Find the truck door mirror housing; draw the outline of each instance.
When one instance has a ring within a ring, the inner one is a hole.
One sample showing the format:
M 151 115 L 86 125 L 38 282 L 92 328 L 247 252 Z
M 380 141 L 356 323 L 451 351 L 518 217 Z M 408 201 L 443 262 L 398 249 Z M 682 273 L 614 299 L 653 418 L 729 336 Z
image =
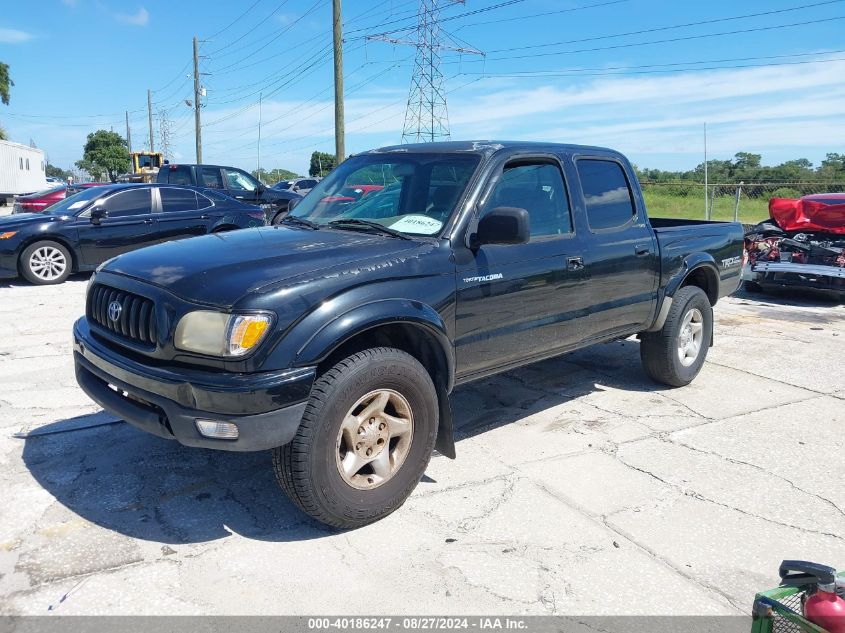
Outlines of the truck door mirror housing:
M 487 212 L 479 221 L 475 239 L 475 246 L 480 246 L 486 244 L 494 244 L 511 245 L 528 243 L 530 236 L 530 227 L 527 209 L 512 207 L 496 207 Z
M 108 218 L 108 211 L 104 207 L 100 206 L 96 206 L 91 210 L 90 215 L 90 219 L 91 223 L 95 225 L 99 225 L 103 219 Z
M 292 211 L 302 200 L 302 198 L 294 198 L 289 201 L 288 206 L 288 211 Z

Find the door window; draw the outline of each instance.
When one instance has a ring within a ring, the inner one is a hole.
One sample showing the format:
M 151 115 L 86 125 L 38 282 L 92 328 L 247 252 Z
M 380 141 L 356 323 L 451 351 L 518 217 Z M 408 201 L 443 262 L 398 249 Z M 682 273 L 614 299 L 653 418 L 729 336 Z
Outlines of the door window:
M 529 215 L 531 239 L 572 233 L 572 223 L 567 192 L 560 169 L 552 163 L 522 163 L 506 166 L 500 180 L 495 186 L 485 206 L 484 211 L 499 207 L 512 207 L 526 209 Z
M 215 189 L 225 189 L 224 184 L 222 179 L 221 170 L 217 168 L 203 167 L 201 171 L 202 186 Z
M 168 176 L 165 181 L 175 185 L 192 185 L 190 168 L 186 166 L 170 167 L 164 171 Z
M 626 225 L 636 215 L 636 211 L 627 178 L 621 165 L 615 161 L 588 159 L 577 160 L 577 168 L 586 206 L 587 216 L 590 228 L 594 230 L 616 228 Z
M 197 209 L 197 197 L 194 191 L 187 189 L 165 188 L 160 188 L 159 191 L 161 196 L 162 212 L 166 213 L 171 212 L 192 211 Z
M 102 206 L 108 213 L 109 218 L 124 217 L 145 214 L 150 214 L 152 211 L 150 188 L 140 188 L 138 189 L 132 189 L 118 193 L 105 200 Z
M 200 193 L 196 193 L 196 196 L 198 205 L 198 209 L 205 209 L 212 206 L 213 204 L 212 200 Z
M 226 172 L 228 184 L 228 188 L 232 191 L 245 192 L 254 192 L 257 188 L 258 183 L 244 173 L 239 171 L 234 171 L 227 170 Z

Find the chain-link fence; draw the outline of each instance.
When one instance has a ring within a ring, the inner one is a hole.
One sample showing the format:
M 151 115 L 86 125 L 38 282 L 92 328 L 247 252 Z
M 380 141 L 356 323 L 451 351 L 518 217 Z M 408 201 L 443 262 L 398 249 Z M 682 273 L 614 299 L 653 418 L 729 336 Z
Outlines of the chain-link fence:
M 653 217 L 724 220 L 731 220 L 752 224 L 768 218 L 768 201 L 773 198 L 797 198 L 808 194 L 845 192 L 845 182 L 813 183 L 787 183 L 783 182 L 759 183 L 713 183 L 707 185 L 705 198 L 705 184 L 695 182 L 656 182 L 642 181 L 641 185 L 649 213 Z

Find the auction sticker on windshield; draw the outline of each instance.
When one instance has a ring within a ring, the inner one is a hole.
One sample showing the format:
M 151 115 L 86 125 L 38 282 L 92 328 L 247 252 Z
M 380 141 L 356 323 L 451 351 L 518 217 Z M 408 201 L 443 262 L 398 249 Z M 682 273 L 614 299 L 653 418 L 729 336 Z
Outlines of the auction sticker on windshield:
M 390 226 L 391 229 L 404 232 L 431 235 L 439 231 L 443 225 L 443 223 L 428 216 L 422 215 L 406 215 Z

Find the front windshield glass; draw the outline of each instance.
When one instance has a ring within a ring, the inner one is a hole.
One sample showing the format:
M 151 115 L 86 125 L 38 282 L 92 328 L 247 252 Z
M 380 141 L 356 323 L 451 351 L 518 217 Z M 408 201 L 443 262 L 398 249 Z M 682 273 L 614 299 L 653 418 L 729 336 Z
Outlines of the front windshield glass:
M 375 222 L 395 231 L 413 235 L 437 235 L 450 217 L 479 162 L 479 156 L 471 154 L 437 154 L 395 153 L 363 155 L 348 159 L 317 184 L 315 188 L 296 206 L 291 215 L 322 225 L 347 220 L 362 220 Z
M 62 215 L 74 215 L 84 207 L 91 201 L 103 196 L 105 192 L 102 187 L 90 187 L 70 196 L 51 206 L 48 210 L 49 214 Z

